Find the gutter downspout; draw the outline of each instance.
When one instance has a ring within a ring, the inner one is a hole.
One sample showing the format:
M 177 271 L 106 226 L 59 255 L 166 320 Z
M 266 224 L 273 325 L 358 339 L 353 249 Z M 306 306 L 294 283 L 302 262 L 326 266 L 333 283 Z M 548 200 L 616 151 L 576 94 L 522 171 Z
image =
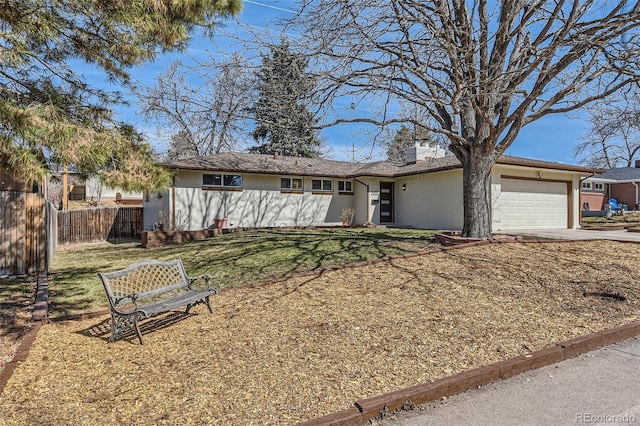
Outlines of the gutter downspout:
M 353 179 L 357 182 L 366 187 L 367 192 L 366 199 L 366 223 L 370 221 L 370 206 L 369 195 L 370 189 L 369 185 L 361 181 L 354 177 Z
M 171 196 L 171 215 L 172 225 L 171 229 L 175 229 L 176 225 L 176 212 L 175 208 L 176 204 L 176 186 L 175 181 L 176 179 L 175 174 L 172 179 Z M 176 172 L 177 174 L 177 169 Z
M 591 175 L 586 177 L 579 180 L 579 213 L 579 220 L 578 224 L 581 229 L 582 227 L 582 213 L 581 215 L 582 209 L 582 183 L 583 181 L 592 177 L 597 173 L 592 173 Z

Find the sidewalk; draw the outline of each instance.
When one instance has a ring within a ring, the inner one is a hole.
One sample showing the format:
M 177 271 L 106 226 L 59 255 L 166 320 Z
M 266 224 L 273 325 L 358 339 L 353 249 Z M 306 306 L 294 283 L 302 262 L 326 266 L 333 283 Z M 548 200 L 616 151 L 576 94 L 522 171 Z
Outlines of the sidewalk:
M 471 391 L 409 411 L 397 413 L 382 421 L 373 421 L 373 425 L 384 426 L 467 425 L 507 426 L 516 425 L 629 424 L 640 424 L 640 338 L 635 338 L 627 341 L 600 349 L 560 363 L 529 372 Z
M 633 242 L 640 242 L 640 233 L 636 232 L 629 232 L 625 230 L 615 230 L 599 231 L 584 229 L 556 229 L 552 230 L 521 230 L 510 232 L 512 234 L 546 238 L 553 239 L 576 240 L 597 240 L 597 239 Z

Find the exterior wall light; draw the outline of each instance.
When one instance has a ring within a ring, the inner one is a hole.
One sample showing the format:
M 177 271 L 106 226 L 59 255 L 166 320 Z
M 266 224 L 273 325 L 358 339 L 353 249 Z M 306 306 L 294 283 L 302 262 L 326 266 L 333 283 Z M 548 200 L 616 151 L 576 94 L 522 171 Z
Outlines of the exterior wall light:
M 407 186 L 405 182 L 403 185 L 402 183 L 402 187 L 401 187 L 403 191 L 406 191 Z

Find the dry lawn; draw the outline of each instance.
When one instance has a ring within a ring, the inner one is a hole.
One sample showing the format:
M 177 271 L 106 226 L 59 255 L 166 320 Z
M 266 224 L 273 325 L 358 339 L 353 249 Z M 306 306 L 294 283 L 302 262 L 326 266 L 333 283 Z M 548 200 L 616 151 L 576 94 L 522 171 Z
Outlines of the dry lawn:
M 171 314 L 163 320 L 148 323 L 143 347 L 134 338 L 108 344 L 108 317 L 53 323 L 42 328 L 27 361 L 17 369 L 0 398 L 0 418 L 6 424 L 172 424 L 267 425 L 292 424 L 351 407 L 354 400 L 374 396 L 550 346 L 557 342 L 636 320 L 640 311 L 640 284 L 635 278 L 640 267 L 640 252 L 636 244 L 596 242 L 499 244 L 436 253 L 358 268 L 327 272 L 317 278 L 298 278 L 263 287 L 230 289 L 215 297 L 213 317 L 200 305 L 192 315 Z M 587 293 L 611 293 L 626 297 L 626 301 L 583 295 Z

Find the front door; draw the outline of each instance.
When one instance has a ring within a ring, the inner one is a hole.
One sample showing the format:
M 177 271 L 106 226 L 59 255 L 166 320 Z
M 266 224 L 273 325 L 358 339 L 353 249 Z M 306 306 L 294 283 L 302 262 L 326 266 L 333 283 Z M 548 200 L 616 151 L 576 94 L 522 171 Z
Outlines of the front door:
M 390 223 L 394 222 L 394 182 L 380 182 L 380 223 Z

